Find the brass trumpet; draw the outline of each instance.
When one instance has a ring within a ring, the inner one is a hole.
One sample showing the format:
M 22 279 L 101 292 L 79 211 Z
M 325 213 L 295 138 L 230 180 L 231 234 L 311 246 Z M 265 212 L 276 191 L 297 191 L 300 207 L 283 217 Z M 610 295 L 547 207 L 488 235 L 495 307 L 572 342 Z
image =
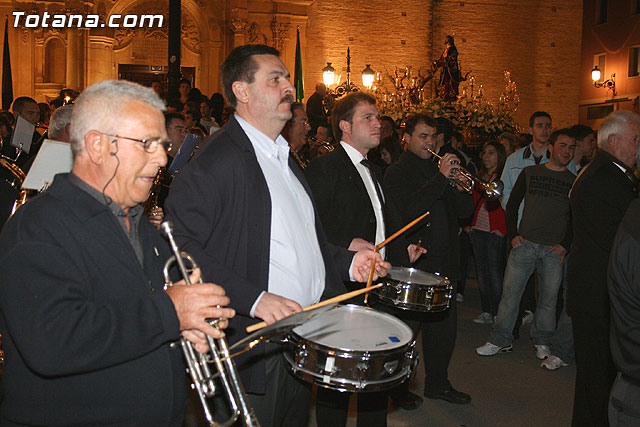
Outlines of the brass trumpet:
M 310 141 L 318 144 L 325 148 L 328 152 L 332 152 L 334 150 L 334 146 L 329 143 L 325 141 L 318 140 L 316 137 L 308 135 L 307 138 Z
M 192 379 L 192 387 L 197 391 L 203 407 L 206 418 L 210 426 L 223 427 L 230 426 L 240 418 L 246 427 L 261 427 L 253 411 L 249 406 L 243 387 L 238 377 L 237 369 L 233 360 L 230 356 L 227 343 L 224 338 L 215 339 L 207 335 L 207 339 L 210 350 L 206 355 L 196 351 L 192 343 L 184 338 L 179 339 L 188 367 L 188 372 Z M 169 271 L 174 262 L 177 266 L 187 286 L 191 284 L 189 272 L 199 267 L 189 254 L 179 250 L 172 234 L 173 230 L 172 222 L 166 221 L 161 224 L 161 229 L 168 240 L 174 255 L 168 259 L 164 266 L 165 288 L 172 286 Z M 232 411 L 230 418 L 222 423 L 215 422 L 213 418 L 213 410 L 208 399 L 212 398 L 217 392 L 216 378 L 220 380 L 225 391 Z M 208 323 L 212 326 L 219 329 L 218 323 L 226 319 L 207 319 Z M 216 372 L 212 373 L 210 364 L 214 364 Z M 189 262 L 189 270 L 185 263 Z
M 454 177 L 450 177 L 450 182 L 452 186 L 458 185 L 465 191 L 470 193 L 475 185 L 479 186 L 483 189 L 485 197 L 490 200 L 501 198 L 504 187 L 503 181 L 499 180 L 488 182 L 481 179 L 464 168 L 460 167 L 455 169 L 464 177 L 461 179 Z M 430 153 L 442 161 L 442 157 L 432 150 L 427 148 Z

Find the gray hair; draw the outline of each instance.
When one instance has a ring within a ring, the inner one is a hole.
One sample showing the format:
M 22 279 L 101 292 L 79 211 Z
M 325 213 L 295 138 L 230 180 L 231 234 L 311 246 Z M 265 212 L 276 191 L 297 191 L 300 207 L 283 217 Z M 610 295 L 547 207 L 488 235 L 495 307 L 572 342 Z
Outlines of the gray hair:
M 65 131 L 66 125 L 70 123 L 72 113 L 73 109 L 73 104 L 60 107 L 55 110 L 51 116 L 49 124 L 48 132 L 48 136 L 52 139 L 57 140 L 62 134 Z
M 602 149 L 607 148 L 609 136 L 613 135 L 620 137 L 624 132 L 627 125 L 634 123 L 640 125 L 640 116 L 637 114 L 630 111 L 616 111 L 607 116 L 598 129 L 597 138 L 598 147 Z
M 92 85 L 82 92 L 75 102 L 71 119 L 70 133 L 72 150 L 74 158 L 84 150 L 84 138 L 87 133 L 93 130 L 111 134 L 116 134 L 121 118 L 121 111 L 129 102 L 138 101 L 146 104 L 161 111 L 165 110 L 164 104 L 153 89 L 132 82 L 121 80 L 105 80 Z

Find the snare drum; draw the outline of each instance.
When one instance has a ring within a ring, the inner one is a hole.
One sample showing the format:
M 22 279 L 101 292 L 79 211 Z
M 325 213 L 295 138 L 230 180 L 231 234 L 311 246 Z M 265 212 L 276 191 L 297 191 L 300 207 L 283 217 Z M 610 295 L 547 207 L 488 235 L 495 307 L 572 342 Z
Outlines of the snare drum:
M 453 287 L 446 277 L 410 268 L 401 268 L 395 267 L 387 270 L 387 276 L 380 279 L 385 285 L 371 291 L 371 296 L 383 304 L 404 310 L 423 312 L 434 312 L 443 311 L 449 308 Z
M 293 374 L 306 381 L 323 387 L 340 391 L 360 392 L 379 391 L 392 388 L 409 378 L 418 360 L 413 333 L 406 324 L 392 315 L 369 308 L 353 305 L 339 306 L 319 314 L 293 330 L 286 340 L 295 347 L 292 351 L 285 352 L 285 357 Z

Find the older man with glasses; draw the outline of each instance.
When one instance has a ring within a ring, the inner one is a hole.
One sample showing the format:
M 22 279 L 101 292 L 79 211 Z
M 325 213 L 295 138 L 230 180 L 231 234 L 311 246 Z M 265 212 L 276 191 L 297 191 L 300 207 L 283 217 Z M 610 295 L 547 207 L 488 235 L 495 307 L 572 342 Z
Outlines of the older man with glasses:
M 220 338 L 222 332 L 206 323 L 207 318 L 233 317 L 235 311 L 222 307 L 230 303 L 221 287 L 208 283 L 185 286 L 183 280 L 165 291 L 162 269 L 171 252 L 168 245 L 142 213 L 141 203 L 146 199 L 157 172 L 167 161 L 165 147 L 168 143 L 162 112 L 163 104 L 153 90 L 126 81 L 103 81 L 90 87 L 76 100 L 71 119 L 71 141 L 74 163 L 71 173 L 58 175 L 47 192 L 26 204 L 10 219 L 0 235 L 0 261 L 4 267 L 0 280 L 0 325 L 5 353 L 3 378 L 4 396 L 0 409 L 0 422 L 3 426 L 20 425 L 181 425 L 186 402 L 185 369 L 181 347 L 172 344 L 182 336 L 193 342 L 199 351 L 206 351 L 206 343 L 201 332 Z M 200 272 L 193 272 L 191 279 L 195 282 Z

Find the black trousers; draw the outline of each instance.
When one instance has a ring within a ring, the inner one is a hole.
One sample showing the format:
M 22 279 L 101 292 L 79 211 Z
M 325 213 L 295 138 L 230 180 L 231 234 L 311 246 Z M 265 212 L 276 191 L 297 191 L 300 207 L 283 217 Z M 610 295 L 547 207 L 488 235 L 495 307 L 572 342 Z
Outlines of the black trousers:
M 448 377 L 448 368 L 455 344 L 457 333 L 457 304 L 456 300 L 457 284 L 454 282 L 450 308 L 442 312 L 432 313 L 423 313 L 386 309 L 389 312 L 404 321 L 413 331 L 416 337 L 421 331 L 422 335 L 422 353 L 421 357 L 426 374 L 425 385 L 425 392 L 435 393 L 446 390 L 451 387 Z M 408 387 L 408 380 L 395 393 L 402 394 Z
M 616 376 L 616 371 L 611 357 L 609 344 L 610 340 L 609 318 L 594 316 L 586 310 L 579 313 L 572 313 L 572 318 L 576 363 L 576 377 L 572 425 L 576 427 L 595 426 L 608 426 L 608 405 L 610 391 Z
M 316 397 L 316 419 L 318 427 L 342 427 L 346 426 L 348 414 L 349 400 L 354 393 L 344 392 L 340 392 L 319 387 Z M 388 391 L 381 392 L 366 392 L 356 393 L 357 399 L 357 427 L 386 427 L 387 423 Z
M 282 355 L 285 347 L 278 344 L 266 343 L 266 368 L 267 388 L 265 394 L 255 394 L 247 393 L 248 403 L 253 409 L 262 427 L 283 426 L 298 427 L 307 425 L 311 401 L 311 386 L 291 374 L 288 370 L 287 363 Z

